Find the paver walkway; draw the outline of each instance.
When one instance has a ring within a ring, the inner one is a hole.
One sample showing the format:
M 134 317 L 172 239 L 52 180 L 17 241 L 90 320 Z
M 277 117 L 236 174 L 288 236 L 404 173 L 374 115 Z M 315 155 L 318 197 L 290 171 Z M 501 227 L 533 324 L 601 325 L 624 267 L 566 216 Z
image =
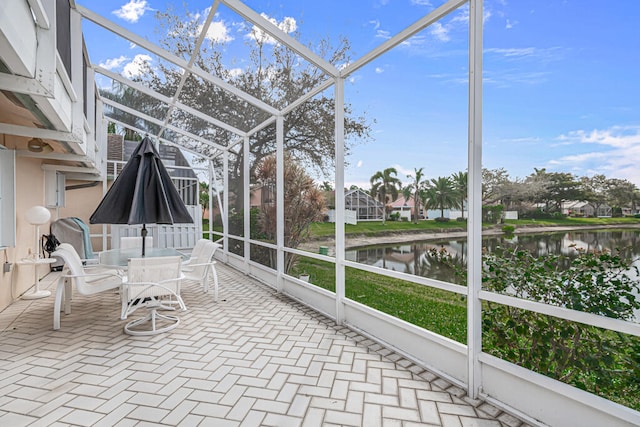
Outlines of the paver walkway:
M 119 300 L 115 292 L 88 297 L 74 295 L 71 315 L 62 315 L 61 330 L 52 331 L 53 296 L 39 300 L 19 300 L 0 313 L 0 426 L 60 426 L 64 425 L 127 426 L 175 425 L 194 426 L 465 426 L 525 426 L 519 420 L 486 403 L 465 397 L 465 392 L 383 347 L 224 265 L 219 264 L 220 300 L 216 303 L 196 285 L 184 286 L 182 294 L 189 311 L 179 313 L 182 323 L 171 332 L 151 337 L 132 337 L 123 333 L 124 321 L 119 320 Z M 44 279 L 42 287 L 54 291 L 57 273 L 51 273 Z

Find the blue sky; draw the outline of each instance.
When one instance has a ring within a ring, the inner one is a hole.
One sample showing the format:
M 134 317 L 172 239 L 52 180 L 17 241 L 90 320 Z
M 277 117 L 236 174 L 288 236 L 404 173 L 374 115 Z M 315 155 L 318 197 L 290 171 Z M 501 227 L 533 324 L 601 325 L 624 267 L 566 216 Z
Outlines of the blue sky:
M 640 1 L 609 2 L 586 0 L 485 0 L 483 116 L 483 166 L 491 169 L 505 168 L 512 178 L 524 178 L 538 168 L 584 176 L 600 173 L 610 178 L 626 178 L 640 187 L 640 31 Z M 421 166 L 429 179 L 466 170 L 467 129 L 468 7 L 461 8 L 353 74 L 346 85 L 346 100 L 356 112 L 374 120 L 372 141 L 354 146 L 345 175 L 346 183 L 366 187 L 374 172 L 393 166 L 401 179 Z M 351 0 L 347 1 L 249 0 L 245 3 L 290 29 L 299 31 L 305 44 L 328 37 L 335 42 L 342 35 L 351 41 L 353 59 L 357 59 L 444 2 L 440 0 Z M 156 39 L 154 12 L 169 7 L 183 13 L 183 1 L 149 0 L 75 0 L 82 5 L 147 38 Z M 87 24 L 85 34 L 91 60 L 123 74 L 136 74 L 136 62 L 148 52 L 127 42 L 108 39 L 106 33 Z M 221 5 L 211 36 L 229 40 L 223 56 L 233 67 L 242 67 L 246 30 L 240 17 Z M 211 1 L 189 0 L 189 11 L 204 14 Z

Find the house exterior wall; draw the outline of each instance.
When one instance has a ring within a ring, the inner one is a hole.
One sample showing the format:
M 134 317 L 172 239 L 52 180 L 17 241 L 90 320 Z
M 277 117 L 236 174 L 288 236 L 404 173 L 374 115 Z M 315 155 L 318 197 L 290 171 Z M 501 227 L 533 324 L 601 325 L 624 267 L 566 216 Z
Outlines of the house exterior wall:
M 35 228 L 24 219 L 25 212 L 34 205 L 44 205 L 44 173 L 41 167 L 41 160 L 32 158 L 16 157 L 16 246 L 0 249 L 0 263 L 8 262 L 12 264 L 12 270 L 6 274 L 0 270 L 0 311 L 7 307 L 15 299 L 30 289 L 34 284 L 34 275 L 32 266 L 16 264 L 23 258 L 30 256 L 37 248 L 35 242 L 36 237 Z M 39 277 L 44 277 L 49 271 L 49 265 L 38 266 Z M 40 234 L 48 233 L 49 224 L 40 225 Z M 6 146 L 10 149 L 12 137 L 7 136 Z

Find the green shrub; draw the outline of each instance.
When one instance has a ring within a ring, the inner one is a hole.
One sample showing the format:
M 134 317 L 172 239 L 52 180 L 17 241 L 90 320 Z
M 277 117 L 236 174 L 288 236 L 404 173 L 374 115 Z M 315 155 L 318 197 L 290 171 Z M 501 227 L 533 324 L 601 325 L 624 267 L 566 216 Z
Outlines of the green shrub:
M 515 230 L 515 226 L 511 225 L 504 225 L 502 228 L 503 233 L 508 234 L 513 234 Z
M 488 353 L 540 373 L 637 409 L 639 404 L 632 396 L 640 393 L 640 352 L 640 338 L 546 315 L 486 301 L 483 317 L 483 347 Z M 548 255 L 536 257 L 524 250 L 509 250 L 501 253 L 485 254 L 484 259 L 483 289 L 552 305 L 623 320 L 634 320 L 634 310 L 640 309 L 640 300 L 636 296 L 640 290 L 640 284 L 632 278 L 639 270 L 620 256 L 607 252 L 581 252 L 573 259 L 560 255 Z

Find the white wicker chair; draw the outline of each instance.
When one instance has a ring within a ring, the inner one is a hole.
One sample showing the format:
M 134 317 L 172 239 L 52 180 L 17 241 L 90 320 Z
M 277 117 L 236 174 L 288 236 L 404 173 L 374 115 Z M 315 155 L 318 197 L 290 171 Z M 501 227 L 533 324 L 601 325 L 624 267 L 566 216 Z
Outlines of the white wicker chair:
M 122 309 L 121 318 L 125 319 L 137 309 L 143 307 L 150 309 L 149 313 L 144 317 L 131 321 L 125 325 L 124 329 L 127 334 L 136 335 L 152 335 L 168 331 L 178 326 L 180 320 L 177 316 L 158 313 L 158 309 L 169 310 L 175 310 L 171 305 L 177 303 L 182 310 L 187 309 L 180 295 L 180 283 L 182 279 L 181 268 L 181 256 L 166 257 L 135 258 L 129 259 L 126 281 L 123 285 L 122 298 Z M 147 329 L 141 328 L 148 322 L 151 326 Z
M 186 281 L 197 282 L 202 284 L 204 292 L 208 292 L 209 286 L 209 276 L 213 276 L 214 286 L 214 300 L 218 302 L 218 278 L 215 266 L 216 262 L 213 258 L 216 250 L 221 245 L 205 239 L 202 239 L 197 242 L 191 255 L 191 259 L 184 263 L 182 267 L 182 272 Z
M 75 285 L 76 291 L 82 295 L 90 295 L 114 289 L 119 289 L 124 279 L 116 271 L 110 270 L 105 270 L 92 272 L 93 269 L 85 269 L 81 260 L 76 250 L 71 245 L 62 243 L 51 255 L 57 257 L 63 260 L 64 264 L 63 272 L 58 281 L 56 292 L 54 306 L 53 327 L 54 331 L 60 329 L 60 312 L 64 301 L 65 314 L 71 314 L 72 285 Z

